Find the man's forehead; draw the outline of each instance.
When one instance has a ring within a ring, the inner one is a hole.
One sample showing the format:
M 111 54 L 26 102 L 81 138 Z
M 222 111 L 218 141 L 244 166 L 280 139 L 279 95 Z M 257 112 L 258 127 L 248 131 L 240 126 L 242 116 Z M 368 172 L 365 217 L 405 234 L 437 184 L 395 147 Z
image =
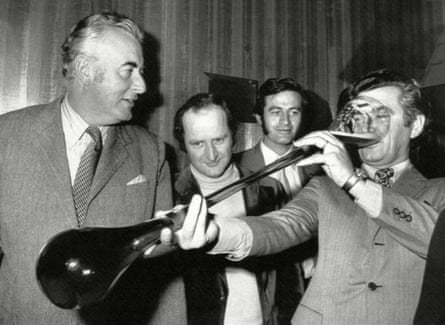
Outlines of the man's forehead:
M 182 120 L 183 120 L 184 130 L 187 134 L 187 131 L 192 131 L 195 133 L 207 132 L 211 132 L 215 135 L 222 130 L 229 130 L 227 117 L 225 111 L 221 107 L 217 106 L 210 106 L 196 110 L 191 109 L 184 113 Z
M 384 106 L 394 109 L 397 107 L 401 107 L 400 99 L 402 94 L 401 88 L 394 86 L 385 86 L 374 89 L 368 90 L 359 93 L 357 98 L 367 98 L 369 102 L 379 103 Z

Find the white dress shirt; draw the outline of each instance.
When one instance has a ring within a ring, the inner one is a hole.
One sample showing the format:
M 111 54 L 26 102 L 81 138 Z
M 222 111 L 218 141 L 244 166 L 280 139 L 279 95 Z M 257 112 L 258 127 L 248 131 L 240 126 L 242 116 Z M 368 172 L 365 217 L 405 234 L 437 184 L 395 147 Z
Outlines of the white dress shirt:
M 69 166 L 71 181 L 71 185 L 73 185 L 78 167 L 82 156 L 86 148 L 93 140 L 89 134 L 85 132 L 89 125 L 81 117 L 70 105 L 66 95 L 61 104 L 62 127 L 65 139 L 67 157 Z M 106 134 L 109 127 L 99 127 L 102 135 L 103 142 L 105 142 Z
M 295 196 L 302 187 L 302 182 L 299 169 L 294 163 L 270 175 L 269 176 L 278 180 L 283 186 L 289 199 Z M 278 154 L 268 147 L 261 140 L 260 146 L 265 164 L 267 165 L 286 155 L 293 149 L 292 147 L 285 153 L 281 155 Z

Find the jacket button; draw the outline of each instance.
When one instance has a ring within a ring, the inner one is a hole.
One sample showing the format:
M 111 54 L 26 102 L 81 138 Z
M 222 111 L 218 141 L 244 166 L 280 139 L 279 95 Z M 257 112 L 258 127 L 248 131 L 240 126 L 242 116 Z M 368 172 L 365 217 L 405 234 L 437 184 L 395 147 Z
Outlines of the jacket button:
M 374 282 L 369 282 L 368 284 L 368 288 L 372 291 L 375 291 L 378 287 L 382 287 L 378 285 Z

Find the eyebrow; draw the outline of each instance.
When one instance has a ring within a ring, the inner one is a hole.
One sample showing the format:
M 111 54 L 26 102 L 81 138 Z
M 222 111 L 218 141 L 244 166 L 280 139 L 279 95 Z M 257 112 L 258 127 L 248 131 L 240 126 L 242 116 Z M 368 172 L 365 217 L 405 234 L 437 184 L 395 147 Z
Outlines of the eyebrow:
M 122 67 L 126 66 L 130 66 L 134 68 L 137 68 L 138 66 L 136 62 L 132 61 L 128 61 L 126 62 L 121 65 Z

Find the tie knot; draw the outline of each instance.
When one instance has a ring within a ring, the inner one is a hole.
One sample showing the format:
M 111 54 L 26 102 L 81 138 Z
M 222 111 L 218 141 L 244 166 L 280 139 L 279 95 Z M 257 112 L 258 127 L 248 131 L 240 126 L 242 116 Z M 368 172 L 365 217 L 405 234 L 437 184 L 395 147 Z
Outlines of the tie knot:
M 86 133 L 88 133 L 92 138 L 95 143 L 95 151 L 99 152 L 102 148 L 102 137 L 100 129 L 97 127 L 90 126 L 86 129 Z
M 374 181 L 377 183 L 382 185 L 386 187 L 390 187 L 390 178 L 394 176 L 394 169 L 392 168 L 385 168 L 377 170 L 374 176 Z

